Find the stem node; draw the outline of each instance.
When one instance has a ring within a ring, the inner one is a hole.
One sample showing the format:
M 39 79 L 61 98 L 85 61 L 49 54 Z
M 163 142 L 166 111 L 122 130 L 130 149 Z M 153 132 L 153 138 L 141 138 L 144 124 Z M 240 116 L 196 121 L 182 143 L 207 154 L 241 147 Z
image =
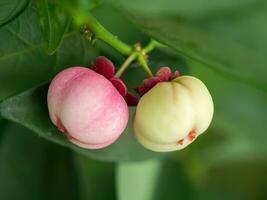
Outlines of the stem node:
M 154 49 L 158 44 L 155 40 L 151 40 L 148 45 L 143 48 L 142 47 L 140 43 L 137 43 L 132 47 L 119 40 L 118 37 L 113 35 L 102 26 L 92 15 L 88 14 L 87 17 L 87 22 L 85 26 L 83 28 L 83 33 L 85 37 L 85 38 L 92 42 L 96 40 L 97 39 L 99 39 L 103 41 L 108 44 L 119 52 L 124 55 L 127 55 L 128 57 L 120 67 L 115 75 L 115 77 L 120 77 L 129 65 L 132 62 L 136 59 L 140 64 L 143 69 L 148 75 L 148 76 L 152 77 L 153 75 L 147 63 L 147 53 L 148 53 Z

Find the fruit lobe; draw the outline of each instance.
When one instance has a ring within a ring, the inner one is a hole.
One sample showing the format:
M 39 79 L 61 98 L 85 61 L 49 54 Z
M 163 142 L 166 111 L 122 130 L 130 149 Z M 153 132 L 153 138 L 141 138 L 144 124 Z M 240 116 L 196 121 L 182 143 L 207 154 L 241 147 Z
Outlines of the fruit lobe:
M 49 114 L 53 124 L 57 126 L 59 130 L 65 134 L 71 142 L 84 148 L 95 149 L 106 147 L 114 142 L 120 135 L 126 127 L 128 120 L 128 108 L 126 102 L 118 91 L 107 78 L 88 68 L 82 67 L 71 67 L 59 73 L 52 81 L 49 87 L 47 99 Z
M 212 119 L 213 113 L 213 102 L 210 94 L 203 82 L 196 78 L 191 76 L 181 76 L 168 82 L 159 82 L 151 89 L 141 97 L 137 106 L 134 122 L 134 128 L 135 134 L 138 140 L 142 145 L 151 150 L 160 152 L 164 152 L 178 150 L 185 148 L 207 129 Z

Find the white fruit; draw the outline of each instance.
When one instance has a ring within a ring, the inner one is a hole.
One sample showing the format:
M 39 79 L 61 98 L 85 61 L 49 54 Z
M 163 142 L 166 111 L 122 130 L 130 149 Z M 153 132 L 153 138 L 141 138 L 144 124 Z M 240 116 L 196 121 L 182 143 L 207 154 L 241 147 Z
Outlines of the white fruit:
M 192 76 L 180 76 L 174 80 L 167 82 L 160 82 L 155 86 L 141 98 L 137 106 L 134 122 L 134 128 L 135 134 L 139 142 L 148 149 L 159 152 L 164 152 L 178 150 L 182 149 L 189 145 L 194 139 L 205 131 L 211 122 L 213 115 L 213 110 L 214 108 L 212 98 L 208 90 L 202 81 Z

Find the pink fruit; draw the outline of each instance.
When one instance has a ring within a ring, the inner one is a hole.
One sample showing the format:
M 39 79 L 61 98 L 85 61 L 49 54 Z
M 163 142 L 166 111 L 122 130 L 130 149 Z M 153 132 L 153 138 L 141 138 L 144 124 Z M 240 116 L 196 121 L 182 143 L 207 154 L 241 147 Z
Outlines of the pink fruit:
M 60 131 L 64 133 L 72 143 L 84 148 L 95 149 L 106 147 L 116 141 L 116 140 L 124 130 L 128 121 L 128 107 L 123 97 L 107 78 L 88 68 L 82 67 L 71 67 L 59 73 L 52 81 L 49 87 L 47 101 L 48 99 L 48 107 L 50 118 Z

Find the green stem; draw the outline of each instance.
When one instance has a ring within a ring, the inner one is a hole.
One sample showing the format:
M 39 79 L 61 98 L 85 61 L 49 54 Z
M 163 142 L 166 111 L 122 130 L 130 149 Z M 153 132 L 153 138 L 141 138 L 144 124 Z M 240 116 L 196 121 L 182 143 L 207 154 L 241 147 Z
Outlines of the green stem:
M 123 73 L 129 65 L 130 63 L 131 65 L 131 62 L 135 60 L 137 56 L 137 53 L 135 52 L 133 52 L 124 62 L 120 67 L 118 70 L 115 75 L 116 78 L 119 78 Z
M 147 63 L 144 56 L 140 51 L 138 54 L 138 57 L 137 58 L 140 64 L 143 69 L 147 74 L 149 77 L 153 77 L 153 75 L 148 65 L 147 64 Z
M 152 51 L 158 44 L 158 42 L 152 39 L 148 44 L 148 45 L 143 48 L 143 51 L 146 53 L 148 53 Z
M 142 49 L 140 45 L 140 44 L 135 45 L 134 48 L 131 47 L 118 39 L 107 30 L 98 22 L 96 18 L 90 14 L 88 14 L 87 17 L 87 21 L 86 25 L 87 25 L 91 33 L 93 33 L 95 38 L 103 41 L 124 55 L 128 55 L 129 56 L 121 66 L 117 72 L 115 76 L 116 77 L 120 77 L 122 74 L 126 69 L 130 63 L 136 59 L 137 59 L 140 64 L 145 72 L 149 75 L 147 76 L 153 77 L 153 75 L 147 63 L 145 58 L 147 53 L 153 50 L 158 44 L 158 42 L 154 40 L 151 40 L 149 44 L 145 47 Z
M 117 39 L 117 37 L 113 35 L 100 24 L 91 14 L 88 14 L 88 18 L 87 23 L 86 23 L 91 32 L 94 34 L 94 37 L 103 41 L 110 45 L 110 46 L 114 48 L 122 54 L 125 55 L 130 55 L 132 51 L 132 48 L 128 45 Z

